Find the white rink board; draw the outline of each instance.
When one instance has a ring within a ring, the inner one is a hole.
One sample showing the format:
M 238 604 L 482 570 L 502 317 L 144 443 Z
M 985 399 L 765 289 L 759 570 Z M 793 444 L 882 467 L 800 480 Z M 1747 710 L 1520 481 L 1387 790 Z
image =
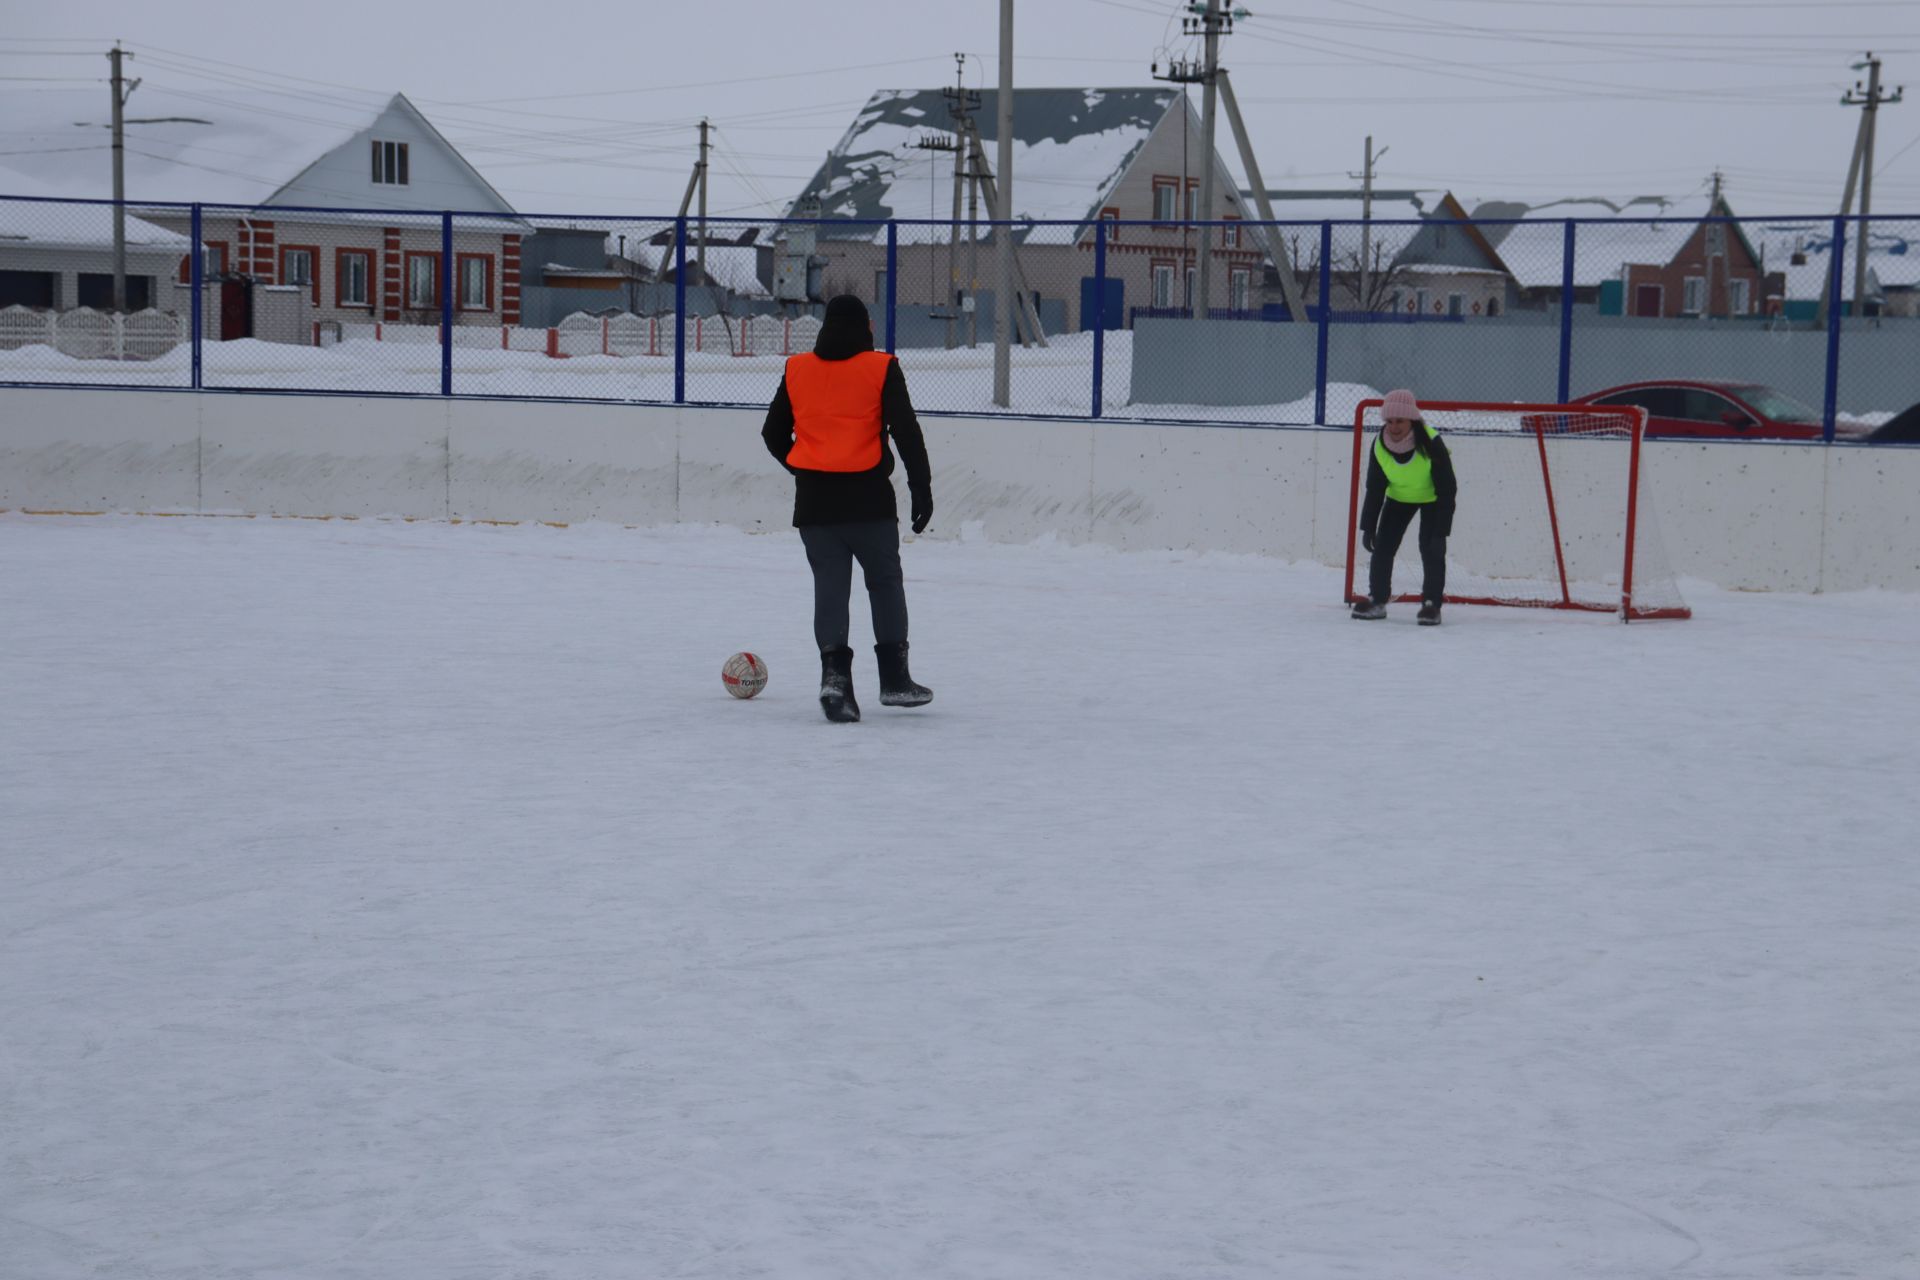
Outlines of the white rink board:
M 0 389 L 0 509 L 144 511 L 730 525 L 751 530 L 787 526 L 791 485 L 759 443 L 757 411 L 493 401 L 71 390 Z M 987 418 L 927 418 L 925 425 L 935 470 L 936 519 L 927 536 L 1027 542 L 1048 537 L 1132 549 L 1225 550 L 1336 564 L 1344 558 L 1350 475 L 1350 432 Z M 1909 498 L 1920 486 L 1920 450 L 1753 443 L 1654 444 L 1645 451 L 1649 489 L 1675 573 L 1727 587 L 1759 590 L 1920 589 L 1920 529 Z M 1475 480 L 1463 475 L 1463 513 Z

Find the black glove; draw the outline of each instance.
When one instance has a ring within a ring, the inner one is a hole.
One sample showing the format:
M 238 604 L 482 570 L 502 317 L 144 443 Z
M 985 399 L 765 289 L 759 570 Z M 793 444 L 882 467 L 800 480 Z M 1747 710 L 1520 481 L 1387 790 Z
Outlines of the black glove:
M 1361 542 L 1364 550 L 1369 553 L 1373 553 L 1375 541 L 1375 535 L 1373 529 L 1366 529 L 1361 532 Z
M 911 530 L 916 535 L 922 533 L 930 521 L 933 511 L 933 504 L 930 489 L 914 488 L 910 494 Z

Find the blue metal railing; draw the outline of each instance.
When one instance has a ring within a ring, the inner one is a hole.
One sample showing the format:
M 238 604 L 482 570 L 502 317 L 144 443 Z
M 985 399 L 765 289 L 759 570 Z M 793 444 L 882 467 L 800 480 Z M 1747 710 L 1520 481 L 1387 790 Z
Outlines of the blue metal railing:
M 1197 244 L 1218 242 L 1245 257 L 1245 246 L 1268 245 L 1256 271 L 1238 273 L 1232 287 L 1238 306 L 1205 308 L 1206 321 L 1216 324 L 1308 324 L 1313 326 L 1312 419 L 1326 424 L 1330 410 L 1329 388 L 1335 380 L 1333 330 L 1356 326 L 1471 326 L 1495 315 L 1516 324 L 1552 325 L 1558 332 L 1551 386 L 1558 401 L 1593 389 L 1576 377 L 1576 358 L 1602 344 L 1605 330 L 1620 332 L 1654 316 L 1671 321 L 1684 302 L 1697 302 L 1696 307 L 1725 332 L 1753 335 L 1753 341 L 1779 341 L 1797 331 L 1821 331 L 1824 340 L 1818 393 L 1807 391 L 1807 399 L 1818 399 L 1822 438 L 1834 441 L 1842 415 L 1841 351 L 1863 326 L 1842 323 L 1846 312 L 1862 310 L 1861 300 L 1848 298 L 1846 251 L 1865 237 L 1880 252 L 1898 255 L 1920 228 L 1920 218 L 1876 214 L 1868 234 L 1860 217 L 1691 218 L 1518 220 L 1375 219 L 1366 225 L 1369 234 L 1397 247 L 1368 285 L 1367 271 L 1349 271 L 1346 260 L 1360 261 L 1350 244 L 1361 223 L 1324 220 L 1274 223 L 1171 224 L 1101 220 L 1049 223 L 1027 221 L 1013 224 L 1006 238 L 996 224 L 976 224 L 967 237 L 995 253 L 1004 237 L 1029 254 L 1044 245 L 1058 268 L 1036 289 L 1041 315 L 1050 304 L 1069 318 L 1068 329 L 1089 334 L 1084 366 L 1063 357 L 1046 363 L 1050 378 L 1081 377 L 1089 418 L 1115 417 L 1104 390 L 1107 377 L 1116 369 L 1110 330 L 1133 331 L 1142 320 L 1191 320 L 1196 307 L 1165 304 L 1177 278 L 1193 279 L 1182 265 L 1194 262 Z M 473 394 L 514 399 L 497 382 L 476 389 L 454 354 L 457 330 L 472 321 L 472 304 L 462 298 L 468 258 L 491 255 L 456 251 L 457 236 L 516 226 L 523 238 L 562 228 L 578 231 L 643 222 L 670 232 L 672 317 L 662 312 L 655 320 L 673 325 L 671 396 L 655 393 L 653 398 L 677 404 L 755 404 L 757 395 L 743 378 L 739 393 L 716 397 L 710 372 L 698 388 L 690 383 L 688 330 L 706 317 L 729 332 L 764 317 L 791 325 L 793 316 L 818 313 L 817 304 L 780 305 L 732 296 L 709 279 L 689 281 L 689 242 L 699 229 L 689 217 L 636 219 L 607 215 L 590 216 L 318 207 L 255 207 L 129 201 L 128 210 L 150 222 L 185 226 L 182 284 L 187 287 L 188 355 L 185 386 L 195 390 L 240 390 L 237 386 L 210 385 L 206 360 L 210 311 L 206 295 L 216 282 L 209 278 L 205 254 L 210 219 L 249 225 L 270 220 L 280 224 L 330 220 L 387 229 L 388 237 L 366 247 L 369 294 L 389 296 L 396 283 L 411 303 L 415 283 L 406 254 L 395 255 L 393 235 L 406 234 L 409 253 L 428 254 L 419 237 L 437 229 L 438 376 L 435 389 L 355 388 L 353 394 Z M 953 348 L 956 323 L 970 330 L 983 317 L 970 311 L 977 296 L 962 288 L 943 300 L 930 291 L 931 306 L 903 301 L 904 229 L 914 228 L 913 248 L 929 248 L 928 264 L 944 247 L 937 239 L 957 229 L 949 222 L 901 219 L 770 223 L 708 218 L 701 262 L 716 245 L 724 247 L 727 227 L 752 228 L 759 276 L 764 284 L 780 227 L 809 227 L 835 252 L 818 256 L 828 262 L 857 242 L 884 246 L 875 302 L 883 310 L 884 348 L 889 351 L 924 349 L 927 334 L 944 323 L 947 347 Z M 1626 243 L 1650 229 L 1669 228 L 1666 246 L 1688 239 L 1671 232 L 1705 225 L 1741 231 L 1759 225 L 1766 231 L 1805 230 L 1796 241 L 1801 250 L 1826 254 L 1824 289 L 1832 302 L 1818 320 L 1792 319 L 1811 308 L 1811 300 L 1786 298 L 1781 271 L 1769 270 L 1763 245 L 1757 262 L 1742 256 L 1743 291 L 1736 291 L 1731 267 L 1690 267 L 1677 256 L 1634 259 L 1632 249 L 1622 250 L 1616 277 L 1589 281 L 1582 272 L 1580 254 L 1596 255 L 1610 238 Z M 1423 238 L 1454 227 L 1471 228 L 1473 237 L 1455 237 L 1456 246 L 1470 241 L 1481 249 L 1456 249 L 1451 259 L 1422 257 L 1413 251 Z M 1298 317 L 1283 299 L 1273 258 L 1276 248 L 1308 289 L 1309 300 Z M 43 215 L 60 207 L 111 207 L 112 201 L 0 196 L 0 207 L 28 207 Z M 1658 368 L 1669 342 L 1651 325 L 1644 332 L 1650 376 L 1677 376 L 1691 371 Z M 1161 306 L 1123 306 L 1124 286 L 1142 287 L 1142 274 L 1149 276 L 1144 288 L 1161 296 Z M 1898 325 L 1909 317 L 1894 317 L 1896 284 L 1873 299 L 1880 323 Z M 1906 393 L 1906 402 L 1875 406 L 1897 411 L 1920 399 L 1919 373 L 1908 393 L 1896 378 L 1880 398 Z M 531 394 L 525 398 L 566 400 L 649 399 L 647 394 L 620 395 Z M 230 254 L 225 266 L 250 272 L 267 252 L 256 238 L 251 255 L 237 260 Z M 23 364 L 0 365 L 0 385 L 77 385 L 7 376 Z M 984 403 L 946 409 L 934 396 L 924 407 L 929 412 L 990 413 Z M 621 266 L 633 293 L 650 282 L 630 270 L 623 244 Z M 506 313 L 491 283 L 481 312 Z M 324 391 L 320 388 L 254 385 L 246 390 Z M 368 322 L 378 323 L 382 307 L 362 304 Z M 1913 312 L 1920 313 L 1919 285 L 1907 290 Z M 1056 410 L 1027 408 L 1022 416 L 1062 416 Z M 135 377 L 119 377 L 117 386 L 154 386 Z M 765 354 L 743 338 L 734 353 Z M 1237 421 L 1224 411 L 1218 418 L 1195 418 L 1189 411 L 1186 421 Z M 1733 298 L 1746 299 L 1745 315 L 1733 315 Z M 1533 230 L 1517 235 L 1521 227 L 1553 232 L 1556 245 Z M 1130 339 L 1119 355 L 1131 360 L 1137 352 Z M 1476 289 L 1470 316 L 1461 299 Z M 0 239 L 0 266 L 6 266 L 6 241 Z M 1522 262 L 1519 254 L 1530 246 L 1535 260 Z M 1589 316 L 1602 321 L 1587 338 Z M 657 337 L 648 354 L 665 354 Z M 1887 229 L 1898 223 L 1913 223 L 1901 233 Z M 1072 312 L 1076 284 L 1081 314 Z M 320 261 L 312 262 L 316 277 L 326 269 Z M 391 318 L 395 302 L 385 301 L 385 314 Z M 1707 274 L 1684 280 L 1690 269 Z M 828 287 L 845 287 L 846 281 L 828 281 Z M 1529 398 L 1488 394 L 1487 399 Z M 1472 282 L 1451 288 L 1448 279 Z M 503 329 L 501 347 L 511 346 Z M 1549 254 L 1559 259 L 1546 270 Z M 716 311 L 723 304 L 739 311 Z M 725 233 L 716 241 L 714 227 Z

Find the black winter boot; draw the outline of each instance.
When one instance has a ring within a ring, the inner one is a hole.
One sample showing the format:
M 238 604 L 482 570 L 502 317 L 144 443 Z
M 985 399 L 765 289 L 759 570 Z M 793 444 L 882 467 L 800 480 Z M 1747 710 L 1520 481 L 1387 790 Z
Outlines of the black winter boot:
M 854 693 L 852 678 L 853 651 L 845 646 L 822 651 L 822 674 L 819 698 L 825 718 L 837 723 L 859 722 L 861 713 Z
M 1442 601 L 1435 599 L 1424 599 L 1417 615 L 1417 621 L 1420 626 L 1435 626 L 1441 624 L 1441 613 Z
M 1385 600 L 1376 602 L 1369 598 L 1363 597 L 1353 603 L 1350 614 L 1352 618 L 1360 620 L 1377 620 L 1385 618 L 1387 610 Z
M 880 678 L 882 706 L 922 706 L 933 700 L 933 691 L 914 682 L 911 677 L 908 665 L 908 642 L 875 645 L 875 649 Z

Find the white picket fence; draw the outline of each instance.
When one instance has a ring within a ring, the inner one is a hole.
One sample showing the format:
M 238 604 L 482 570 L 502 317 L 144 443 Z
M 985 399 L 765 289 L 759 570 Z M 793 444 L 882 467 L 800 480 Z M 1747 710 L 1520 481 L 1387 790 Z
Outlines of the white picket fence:
M 165 354 L 187 338 L 186 318 L 150 309 L 122 316 L 83 307 L 63 312 L 43 311 L 15 305 L 0 310 L 0 350 L 13 350 L 35 345 L 47 345 L 70 357 L 88 359 L 153 360 Z
M 680 339 L 679 322 L 672 314 L 645 316 L 629 313 L 601 315 L 577 311 L 550 328 L 457 326 L 452 329 L 454 347 L 541 352 L 555 359 L 582 356 L 671 357 Z M 811 350 L 821 325 L 819 318 L 757 315 L 752 317 L 694 316 L 687 345 L 689 351 L 741 356 L 794 354 Z M 438 326 L 372 322 L 315 323 L 314 345 L 353 340 L 437 346 L 441 335 Z

